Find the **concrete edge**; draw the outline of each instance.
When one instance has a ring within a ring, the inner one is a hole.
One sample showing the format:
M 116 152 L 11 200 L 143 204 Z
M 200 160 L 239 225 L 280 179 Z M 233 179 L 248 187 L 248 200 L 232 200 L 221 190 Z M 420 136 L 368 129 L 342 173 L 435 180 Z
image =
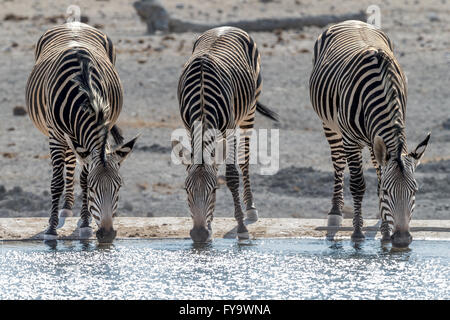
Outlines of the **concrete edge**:
M 326 227 L 327 219 L 276 218 L 260 218 L 256 223 L 246 222 L 251 239 L 268 238 L 292 238 L 349 239 L 352 232 L 352 219 L 344 219 L 342 227 Z M 117 217 L 114 222 L 114 226 L 117 231 L 117 239 L 160 239 L 189 238 L 189 231 L 193 225 L 190 217 L 155 217 L 151 218 L 143 217 Z M 48 218 L 0 218 L 0 240 L 10 241 L 27 240 L 42 240 L 44 231 L 48 223 Z M 450 240 L 450 220 L 412 220 L 411 225 L 411 232 L 414 240 Z M 236 238 L 236 222 L 234 218 L 215 218 L 212 224 L 213 232 L 213 238 Z M 58 240 L 80 240 L 77 227 L 78 217 L 66 218 L 65 226 L 58 230 Z M 381 237 L 379 230 L 380 220 L 368 219 L 364 223 L 364 232 L 367 239 L 377 239 Z M 96 227 L 93 221 L 92 226 L 95 232 Z

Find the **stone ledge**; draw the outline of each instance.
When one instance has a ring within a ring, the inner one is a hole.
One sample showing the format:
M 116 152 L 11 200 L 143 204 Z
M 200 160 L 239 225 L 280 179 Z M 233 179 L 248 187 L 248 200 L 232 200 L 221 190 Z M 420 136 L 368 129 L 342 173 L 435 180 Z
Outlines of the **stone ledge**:
M 256 222 L 247 224 L 251 239 L 264 238 L 297 237 L 304 238 L 325 238 L 329 232 L 335 239 L 348 239 L 352 231 L 352 219 L 344 219 L 342 227 L 338 228 L 326 228 L 326 219 L 269 218 L 262 218 Z M 188 238 L 192 225 L 191 218 L 169 217 L 117 217 L 114 222 L 114 226 L 117 231 L 117 238 L 127 239 Z M 41 240 L 49 218 L 0 218 L 0 240 Z M 429 239 L 450 240 L 450 220 L 411 220 L 411 232 L 414 240 Z M 232 218 L 215 218 L 212 225 L 214 238 L 236 238 L 236 221 Z M 76 228 L 78 217 L 67 218 L 64 227 L 58 230 L 60 240 L 78 240 L 79 236 Z M 380 238 L 379 220 L 367 219 L 364 223 L 364 231 L 367 239 Z M 92 222 L 95 231 L 94 222 Z

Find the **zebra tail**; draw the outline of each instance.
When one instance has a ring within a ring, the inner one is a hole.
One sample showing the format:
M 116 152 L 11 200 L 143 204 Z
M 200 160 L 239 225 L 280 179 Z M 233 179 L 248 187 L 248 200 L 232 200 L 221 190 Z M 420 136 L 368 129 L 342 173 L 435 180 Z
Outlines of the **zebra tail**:
M 96 107 L 94 90 L 92 87 L 92 80 L 91 76 L 92 66 L 90 59 L 86 56 L 77 51 L 77 57 L 80 63 L 81 71 L 80 75 L 73 79 L 80 85 L 80 89 L 87 95 L 91 105 L 94 109 L 94 112 L 97 112 Z
M 259 102 L 257 102 L 256 105 L 256 110 L 264 116 L 269 118 L 274 121 L 279 122 L 279 115 L 275 112 L 271 110 L 266 106 L 262 104 Z

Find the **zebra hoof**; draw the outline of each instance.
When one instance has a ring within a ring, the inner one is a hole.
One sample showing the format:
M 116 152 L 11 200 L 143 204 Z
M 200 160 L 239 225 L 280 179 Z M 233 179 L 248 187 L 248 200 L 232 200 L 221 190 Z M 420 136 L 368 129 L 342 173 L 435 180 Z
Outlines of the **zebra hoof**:
M 247 220 L 255 222 L 258 220 L 258 211 L 255 209 L 254 208 L 246 210 L 246 212 Z
M 45 232 L 43 236 L 43 240 L 56 240 L 57 238 L 57 233 L 55 229 L 49 228 L 45 231 Z
M 365 238 L 365 237 L 361 230 L 360 229 L 356 229 L 356 231 L 355 229 L 351 236 L 351 240 L 355 242 L 363 241 Z
M 327 226 L 332 227 L 338 227 L 342 225 L 343 218 L 342 215 L 334 214 L 330 214 L 329 213 L 328 218 Z
M 239 226 L 238 224 L 237 235 L 238 239 L 240 240 L 244 240 L 249 239 L 249 234 L 247 229 L 245 225 L 244 224 L 240 224 Z
M 93 235 L 93 231 L 91 227 L 84 227 L 79 229 L 79 235 L 81 239 L 87 239 L 92 237 Z
M 73 215 L 73 214 L 72 210 L 66 209 L 61 209 L 58 216 L 59 219 L 58 224 L 56 228 L 57 229 L 59 229 L 63 227 L 64 226 L 66 217 L 72 217 Z
M 248 240 L 249 238 L 249 233 L 247 232 L 243 232 L 241 233 L 237 233 L 237 236 L 239 240 Z

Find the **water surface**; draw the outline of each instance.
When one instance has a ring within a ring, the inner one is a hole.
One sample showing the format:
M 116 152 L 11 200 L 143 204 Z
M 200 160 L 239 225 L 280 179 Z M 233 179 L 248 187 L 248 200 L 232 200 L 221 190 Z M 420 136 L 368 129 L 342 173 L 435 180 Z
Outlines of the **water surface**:
M 158 240 L 116 240 L 113 245 L 99 246 L 97 242 L 61 241 L 48 243 L 38 242 L 0 242 L 0 299 L 450 299 L 450 241 L 413 241 L 408 251 L 394 251 L 389 247 L 383 247 L 377 240 L 368 240 L 358 246 L 348 240 L 332 242 L 315 239 L 268 239 L 240 242 L 230 239 L 216 239 L 209 245 L 194 245 L 190 239 Z

